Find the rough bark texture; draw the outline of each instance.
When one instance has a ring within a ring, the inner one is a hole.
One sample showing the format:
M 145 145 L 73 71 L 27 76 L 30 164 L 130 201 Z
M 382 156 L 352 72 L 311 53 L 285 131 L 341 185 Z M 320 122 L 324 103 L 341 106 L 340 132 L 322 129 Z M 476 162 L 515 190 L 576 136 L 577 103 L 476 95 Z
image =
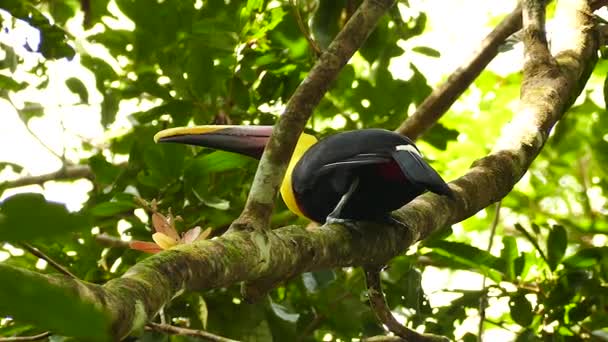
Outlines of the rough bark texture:
M 343 67 L 371 33 L 382 16 L 393 4 L 395 0 L 365 0 L 322 55 L 287 103 L 285 110 L 274 127 L 273 132 L 263 154 L 258 167 L 246 205 L 241 215 L 232 225 L 231 230 L 263 229 L 267 227 L 279 187 L 299 136 L 313 111 Z
M 424 194 L 393 214 L 410 229 L 369 223 L 357 224 L 356 229 L 335 224 L 327 225 L 311 231 L 299 226 L 288 226 L 276 230 L 236 231 L 212 240 L 183 245 L 153 256 L 135 265 L 121 277 L 102 285 L 89 284 L 65 277 L 41 275 L 27 270 L 14 269 L 30 277 L 41 278 L 69 289 L 77 296 L 96 304 L 110 315 L 112 323 L 111 334 L 118 339 L 143 326 L 165 304 L 184 290 L 202 290 L 227 286 L 242 281 L 283 278 L 287 279 L 302 272 L 348 266 L 380 265 L 404 251 L 413 243 L 444 227 L 463 220 L 506 195 L 523 175 L 546 141 L 550 130 L 581 90 L 597 57 L 597 44 L 593 34 L 593 24 L 586 2 L 581 0 L 562 0 L 558 5 L 558 14 L 564 14 L 568 19 L 569 33 L 563 36 L 565 48 L 554 58 L 543 53 L 540 62 L 529 58 L 525 66 L 521 105 L 510 126 L 506 128 L 491 154 L 477 161 L 465 175 L 450 184 L 457 197 L 453 200 L 432 194 Z M 540 41 L 540 51 L 544 50 L 541 37 L 533 29 L 526 36 L 526 53 L 530 55 Z M 301 122 L 297 120 L 297 125 L 290 122 L 279 125 L 277 138 L 289 130 L 297 131 Z M 283 146 L 282 156 L 267 157 L 273 165 L 282 162 L 290 149 Z M 0 268 L 12 268 L 8 265 L 0 263 Z

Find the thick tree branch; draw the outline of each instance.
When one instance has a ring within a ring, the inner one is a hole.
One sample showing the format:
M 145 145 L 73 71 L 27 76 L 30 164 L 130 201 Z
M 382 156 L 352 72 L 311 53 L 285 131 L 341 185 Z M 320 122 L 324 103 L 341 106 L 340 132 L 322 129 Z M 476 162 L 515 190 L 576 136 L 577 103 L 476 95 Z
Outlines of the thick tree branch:
M 185 290 L 201 290 L 224 287 L 243 281 L 271 279 L 288 279 L 303 272 L 347 266 L 370 266 L 383 264 L 409 247 L 412 243 L 425 238 L 433 232 L 465 219 L 505 196 L 523 175 L 544 144 L 552 127 L 558 121 L 581 90 L 597 58 L 597 43 L 589 10 L 584 0 L 563 0 L 558 3 L 558 12 L 566 16 L 568 33 L 555 39 L 566 39 L 565 47 L 555 58 L 559 70 L 553 70 L 550 63 L 527 63 L 520 107 L 512 122 L 503 132 L 491 154 L 477 161 L 465 175 L 449 184 L 456 193 L 456 200 L 427 193 L 392 214 L 410 229 L 363 222 L 355 230 L 334 223 L 311 231 L 299 226 L 282 227 L 270 233 L 258 230 L 249 232 L 236 231 L 213 239 L 176 247 L 170 250 L 156 254 L 135 265 L 120 278 L 114 279 L 102 286 L 83 282 L 63 276 L 49 276 L 0 263 L 0 267 L 43 281 L 47 281 L 70 290 L 75 296 L 94 303 L 108 314 L 112 321 L 111 334 L 118 339 L 141 327 L 154 316 L 159 309 L 177 294 Z M 528 34 L 526 44 L 540 42 L 538 34 Z M 277 132 L 295 132 L 279 125 Z
M 364 42 L 375 27 L 379 19 L 393 4 L 395 0 L 365 0 L 327 49 L 320 57 L 305 79 L 298 87 L 288 102 L 282 115 L 274 127 L 273 132 L 263 154 L 253 181 L 251 190 L 244 209 L 239 218 L 231 225 L 231 230 L 239 230 L 262 229 L 267 226 L 273 209 L 274 201 L 295 145 L 311 114 L 338 74 L 354 53 Z
M 444 83 L 434 89 L 432 93 L 420 104 L 414 113 L 405 120 L 396 131 L 397 132 L 415 140 L 436 123 L 459 97 L 473 82 L 498 53 L 500 47 L 508 37 L 521 28 L 521 7 L 517 6 L 515 10 L 502 20 L 500 24 L 481 42 L 481 46 L 474 52 L 473 56 L 460 67 L 453 72 Z

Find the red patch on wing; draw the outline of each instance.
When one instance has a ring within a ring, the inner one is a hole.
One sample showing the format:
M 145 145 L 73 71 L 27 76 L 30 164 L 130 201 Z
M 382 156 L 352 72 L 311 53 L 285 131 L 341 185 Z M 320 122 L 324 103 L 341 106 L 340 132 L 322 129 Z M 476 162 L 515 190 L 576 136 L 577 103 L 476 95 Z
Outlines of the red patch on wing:
M 390 162 L 382 164 L 377 165 L 377 168 L 379 176 L 387 180 L 398 181 L 402 181 L 406 180 L 405 176 L 404 176 L 402 171 L 397 163 L 392 159 Z

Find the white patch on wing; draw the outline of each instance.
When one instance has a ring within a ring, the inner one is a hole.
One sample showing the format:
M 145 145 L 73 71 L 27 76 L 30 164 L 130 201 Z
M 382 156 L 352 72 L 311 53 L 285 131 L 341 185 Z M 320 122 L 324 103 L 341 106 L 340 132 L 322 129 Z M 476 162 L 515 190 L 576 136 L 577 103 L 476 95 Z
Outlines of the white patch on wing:
M 398 145 L 397 147 L 396 145 L 396 150 L 409 151 L 421 157 L 422 157 L 421 153 L 412 145 Z

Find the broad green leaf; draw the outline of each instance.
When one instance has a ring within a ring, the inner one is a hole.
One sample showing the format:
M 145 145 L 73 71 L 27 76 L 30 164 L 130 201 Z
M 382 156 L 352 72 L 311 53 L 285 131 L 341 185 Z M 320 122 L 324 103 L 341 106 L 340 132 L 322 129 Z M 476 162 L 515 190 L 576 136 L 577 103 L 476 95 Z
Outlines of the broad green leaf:
M 548 263 L 551 269 L 551 270 L 555 270 L 561 261 L 566 252 L 567 244 L 567 235 L 566 231 L 564 227 L 560 225 L 555 225 L 551 231 L 548 237 L 547 244 L 547 251 Z
M 448 141 L 455 141 L 459 134 L 460 133 L 456 130 L 448 128 L 441 124 L 437 123 L 423 136 L 423 140 L 427 142 L 437 148 L 441 150 L 446 150 Z
M 42 105 L 38 103 L 26 102 L 24 107 L 18 111 L 20 118 L 22 119 L 25 124 L 27 124 L 30 119 L 36 117 L 40 117 L 44 115 L 44 107 L 42 107 Z
M 56 334 L 79 337 L 91 341 L 108 341 L 109 326 L 107 317 L 90 303 L 82 301 L 56 282 L 51 281 L 45 276 L 27 270 L 19 269 L 0 263 L 0 316 L 10 316 L 17 320 L 34 324 L 38 327 L 51 330 Z
M 95 216 L 101 217 L 105 217 L 112 216 L 129 211 L 131 211 L 137 207 L 135 203 L 131 201 L 111 201 L 109 202 L 101 203 L 97 205 L 90 209 L 90 213 Z
M 72 92 L 78 95 L 80 99 L 81 103 L 87 104 L 88 102 L 89 97 L 87 89 L 83 82 L 80 79 L 73 77 L 66 79 L 65 83 L 66 85 L 70 90 Z
M 6 90 L 17 91 L 22 90 L 26 88 L 28 84 L 25 82 L 18 82 L 13 79 L 13 78 L 0 74 L 0 89 Z
M 187 173 L 193 177 L 200 177 L 210 173 L 222 172 L 242 168 L 253 160 L 252 159 L 238 154 L 224 151 L 216 151 L 196 158 L 187 166 Z
M 95 180 L 103 184 L 110 184 L 116 180 L 121 171 L 119 167 L 113 164 L 108 162 L 102 154 L 98 154 L 91 157 L 88 162 L 95 176 Z
M 509 302 L 511 317 L 513 321 L 522 326 L 525 327 L 529 326 L 531 324 L 534 317 L 534 313 L 532 307 L 530 303 L 523 294 L 517 294 L 511 298 Z
M 528 273 L 531 268 L 533 263 L 531 259 L 532 259 L 532 257 L 529 253 L 525 252 L 522 252 L 514 261 L 514 267 L 515 275 L 520 277 L 523 279 L 525 279 Z
M 51 202 L 47 202 L 42 195 L 34 193 L 21 193 L 8 198 L 0 204 L 0 240 L 9 241 L 27 241 L 38 238 L 50 238 L 54 236 L 66 234 L 73 231 L 82 230 L 87 227 L 87 220 L 81 215 L 69 212 L 63 204 Z
M 563 262 L 564 265 L 570 268 L 587 268 L 592 266 L 598 263 L 603 258 L 608 259 L 608 247 L 592 247 L 588 248 L 585 248 L 578 251 L 573 255 L 565 259 Z
M 449 241 L 437 240 L 425 246 L 433 248 L 433 251 L 439 255 L 449 259 L 455 262 L 471 268 L 480 270 L 494 281 L 500 281 L 502 277 L 501 272 L 504 272 L 504 261 L 496 257 L 488 252 L 464 243 Z

